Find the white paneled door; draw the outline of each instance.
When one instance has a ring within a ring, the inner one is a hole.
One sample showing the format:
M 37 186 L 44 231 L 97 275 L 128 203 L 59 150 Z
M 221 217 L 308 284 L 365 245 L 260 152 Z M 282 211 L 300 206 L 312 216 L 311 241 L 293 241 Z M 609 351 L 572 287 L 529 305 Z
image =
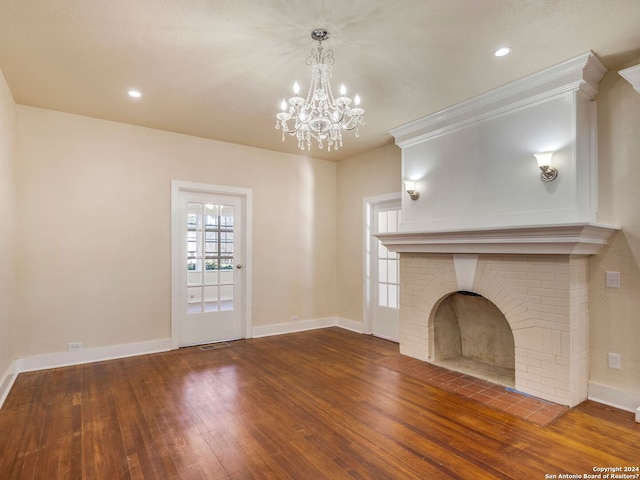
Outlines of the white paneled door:
M 399 254 L 389 251 L 374 235 L 378 233 L 397 232 L 401 219 L 401 209 L 399 200 L 374 204 L 371 211 L 370 228 L 372 234 L 370 244 L 371 298 L 370 302 L 371 330 L 374 335 L 394 341 L 399 341 L 399 297 L 400 284 L 399 271 Z
M 179 262 L 174 260 L 174 282 L 180 282 L 178 291 L 174 293 L 174 300 L 180 303 L 173 308 L 179 317 L 179 346 L 201 344 L 243 338 L 244 317 L 244 296 L 243 207 L 241 197 L 204 192 L 180 191 L 178 195 L 178 205 L 179 241 L 175 242 L 173 255 L 179 256 Z

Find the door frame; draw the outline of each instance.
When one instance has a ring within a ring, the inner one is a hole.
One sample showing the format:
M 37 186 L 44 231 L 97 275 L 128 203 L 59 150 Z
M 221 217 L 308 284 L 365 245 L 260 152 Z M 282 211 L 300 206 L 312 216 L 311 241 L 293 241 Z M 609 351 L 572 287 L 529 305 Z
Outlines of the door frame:
M 374 208 L 377 206 L 392 203 L 401 202 L 402 198 L 401 191 L 395 193 L 385 194 L 368 197 L 363 198 L 364 224 L 364 238 L 363 281 L 364 288 L 363 303 L 363 311 L 364 315 L 363 324 L 363 331 L 367 334 L 373 334 L 373 316 L 372 289 L 374 288 L 371 267 L 372 263 L 371 244 L 371 228 L 374 222 L 373 215 Z
M 242 307 L 244 320 L 242 338 L 250 338 L 252 330 L 252 189 L 246 188 L 175 180 L 171 180 L 171 348 L 176 349 L 180 347 L 181 324 L 184 314 L 181 310 L 183 289 L 182 281 L 185 265 L 181 253 L 182 249 L 181 222 L 179 204 L 179 196 L 181 192 L 225 195 L 241 198 L 242 209 L 244 236 L 243 248 L 244 252 L 243 271 L 244 278 L 243 285 L 243 295 L 244 301 Z

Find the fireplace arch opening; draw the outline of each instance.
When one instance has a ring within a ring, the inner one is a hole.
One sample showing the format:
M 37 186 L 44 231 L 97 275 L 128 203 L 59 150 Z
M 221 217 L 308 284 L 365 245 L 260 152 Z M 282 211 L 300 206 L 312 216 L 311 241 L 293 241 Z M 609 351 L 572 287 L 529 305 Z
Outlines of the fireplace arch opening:
M 444 298 L 436 308 L 432 317 L 433 337 L 431 362 L 446 368 L 510 387 L 515 387 L 515 350 L 513 333 L 507 319 L 494 303 L 477 293 L 466 291 L 457 291 Z

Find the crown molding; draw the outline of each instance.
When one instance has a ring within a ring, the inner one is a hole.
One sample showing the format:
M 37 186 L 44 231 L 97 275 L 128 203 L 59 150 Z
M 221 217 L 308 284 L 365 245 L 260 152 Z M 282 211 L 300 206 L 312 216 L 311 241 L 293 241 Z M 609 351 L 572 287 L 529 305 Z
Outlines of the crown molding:
M 403 148 L 456 129 L 493 117 L 570 92 L 580 92 L 589 99 L 593 99 L 598 92 L 598 85 L 607 70 L 592 51 L 576 57 L 457 104 L 393 129 L 389 132 L 395 139 L 397 145 Z

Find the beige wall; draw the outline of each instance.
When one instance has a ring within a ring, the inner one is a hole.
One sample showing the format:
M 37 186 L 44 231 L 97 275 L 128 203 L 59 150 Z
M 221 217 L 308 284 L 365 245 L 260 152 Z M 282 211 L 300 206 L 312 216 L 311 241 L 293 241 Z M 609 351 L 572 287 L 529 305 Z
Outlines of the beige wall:
M 640 94 L 613 69 L 602 80 L 598 97 L 599 165 L 599 221 L 620 225 L 623 229 L 610 240 L 610 245 L 592 259 L 590 266 L 590 322 L 591 352 L 590 381 L 640 396 L 640 150 Z M 605 271 L 619 271 L 621 275 L 621 289 L 605 288 Z M 622 370 L 608 369 L 607 362 L 607 352 L 619 353 L 622 357 Z
M 364 238 L 364 198 L 372 196 L 399 192 L 401 185 L 401 152 L 398 146 L 390 145 L 338 162 L 338 212 L 337 216 L 338 232 L 338 251 L 337 274 L 338 298 L 338 316 L 359 322 L 363 321 L 363 301 L 364 289 L 363 282 Z
M 66 350 L 66 343 L 81 340 L 86 348 L 166 338 L 170 336 L 170 189 L 171 179 L 253 188 L 253 321 L 255 326 L 288 322 L 293 314 L 303 319 L 336 315 L 336 163 L 290 155 L 45 110 L 20 106 L 17 117 L 19 240 L 18 244 L 17 355 L 23 357 Z
M 15 275 L 15 247 L 14 238 L 16 205 L 15 192 L 14 170 L 15 148 L 15 113 L 16 107 L 2 72 L 0 70 L 0 384 L 15 355 L 15 348 L 13 340 L 12 317 L 13 313 L 12 302 L 14 295 Z

